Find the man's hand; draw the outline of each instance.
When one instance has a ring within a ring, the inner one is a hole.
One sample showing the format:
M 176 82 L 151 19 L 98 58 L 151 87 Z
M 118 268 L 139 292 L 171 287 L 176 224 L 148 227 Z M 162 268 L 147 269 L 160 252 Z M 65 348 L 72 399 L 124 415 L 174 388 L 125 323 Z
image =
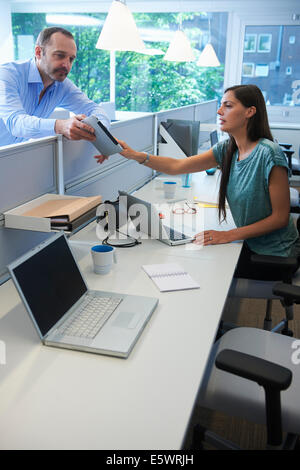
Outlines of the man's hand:
M 70 140 L 80 140 L 82 139 L 90 141 L 94 141 L 96 138 L 94 129 L 90 126 L 81 121 L 87 116 L 83 115 L 77 115 L 68 119 L 60 120 L 56 120 L 55 125 L 55 130 L 56 134 L 61 134 Z

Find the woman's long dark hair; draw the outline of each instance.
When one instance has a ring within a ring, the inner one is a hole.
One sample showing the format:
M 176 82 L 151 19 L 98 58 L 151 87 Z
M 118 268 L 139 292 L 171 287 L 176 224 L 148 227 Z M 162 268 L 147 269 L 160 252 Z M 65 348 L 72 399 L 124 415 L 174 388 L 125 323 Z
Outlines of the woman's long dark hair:
M 241 102 L 243 106 L 247 107 L 255 106 L 257 112 L 249 119 L 247 129 L 248 138 L 254 142 L 262 138 L 266 138 L 273 141 L 273 137 L 270 130 L 265 102 L 265 101 L 260 89 L 255 85 L 248 84 L 250 85 L 238 85 L 227 88 L 224 92 L 232 91 L 237 99 Z M 226 220 L 226 211 L 225 207 L 227 186 L 231 167 L 232 158 L 237 148 L 237 146 L 234 138 L 230 134 L 229 138 L 229 142 L 226 153 L 222 161 L 221 168 L 221 178 L 219 196 L 218 206 L 219 220 Z

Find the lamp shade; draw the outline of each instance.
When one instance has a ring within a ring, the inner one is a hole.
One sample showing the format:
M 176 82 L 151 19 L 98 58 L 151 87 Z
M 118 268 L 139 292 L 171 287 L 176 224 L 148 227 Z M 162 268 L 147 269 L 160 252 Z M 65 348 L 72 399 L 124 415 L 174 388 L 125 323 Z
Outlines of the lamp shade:
M 164 57 L 165 60 L 182 62 L 187 61 L 191 61 L 195 60 L 195 57 L 192 48 L 188 39 L 184 32 L 181 30 L 177 30 L 174 36 Z
M 197 63 L 198 66 L 207 67 L 215 67 L 220 66 L 220 62 L 219 61 L 212 45 L 213 44 L 207 43 L 201 54 Z
M 126 4 L 118 0 L 114 0 L 110 8 L 95 48 L 113 51 L 133 51 L 145 49 L 145 45 L 140 36 L 132 14 Z

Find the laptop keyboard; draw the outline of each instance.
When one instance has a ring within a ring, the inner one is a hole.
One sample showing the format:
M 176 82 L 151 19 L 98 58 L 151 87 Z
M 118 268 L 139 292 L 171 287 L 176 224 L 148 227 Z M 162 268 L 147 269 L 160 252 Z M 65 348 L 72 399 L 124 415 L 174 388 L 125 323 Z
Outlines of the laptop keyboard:
M 164 226 L 166 232 L 170 240 L 174 241 L 179 240 L 184 240 L 190 238 L 182 233 L 177 231 L 170 227 L 166 226 Z
M 122 297 L 103 297 L 87 295 L 85 299 L 80 306 L 77 312 L 58 329 L 58 333 L 64 335 L 91 339 L 95 337 L 101 328 L 115 310 L 122 300 Z

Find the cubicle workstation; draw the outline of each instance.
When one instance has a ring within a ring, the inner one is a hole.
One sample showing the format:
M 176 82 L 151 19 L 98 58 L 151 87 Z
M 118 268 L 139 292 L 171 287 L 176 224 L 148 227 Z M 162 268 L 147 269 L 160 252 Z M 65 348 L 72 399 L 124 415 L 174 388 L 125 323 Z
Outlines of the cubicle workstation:
M 130 192 L 142 186 L 154 177 L 155 172 L 148 168 L 135 162 L 125 159 L 119 154 L 113 155 L 100 166 L 93 157 L 97 154 L 97 150 L 91 143 L 84 141 L 70 141 L 60 136 L 52 137 L 28 141 L 21 144 L 0 147 L 0 268 L 1 283 L 9 277 L 6 268 L 7 264 L 50 235 L 42 232 L 10 228 L 5 225 L 5 212 L 16 210 L 20 206 L 48 193 L 54 193 L 71 196 L 88 196 L 101 195 L 103 200 L 117 200 L 119 190 Z M 135 149 L 156 154 L 159 131 L 158 122 L 166 118 L 191 119 L 195 117 L 205 122 L 211 122 L 215 118 L 216 100 L 158 113 L 128 113 L 129 117 L 124 113 L 120 113 L 121 119 L 111 124 L 111 133 L 116 137 L 125 141 Z
M 45 194 L 76 196 L 101 194 L 103 199 L 115 199 L 120 189 L 153 201 L 157 195 L 162 196 L 162 191 L 156 188 L 153 171 L 115 154 L 101 166 L 92 158 L 97 152 L 90 143 L 68 141 L 59 137 L 51 137 L 4 148 L 0 151 L 1 201 L 2 224 L 0 228 L 2 284 L 0 288 L 0 320 L 1 340 L 6 346 L 6 365 L 2 368 L 0 416 L 0 448 L 12 448 L 167 449 L 178 449 L 182 447 L 198 388 L 218 326 L 240 250 L 240 244 L 193 251 L 184 246 L 171 247 L 153 239 L 147 239 L 134 248 L 119 250 L 117 264 L 106 277 L 93 273 L 90 246 L 98 242 L 95 221 L 73 234 L 68 234 L 72 251 L 90 288 L 158 298 L 159 304 L 127 360 L 43 346 L 35 330 L 15 288 L 6 271 L 6 265 L 16 258 L 51 236 L 51 232 L 5 227 L 5 213 L 17 210 Z M 210 122 L 215 112 L 216 101 L 163 113 L 144 115 L 113 123 L 111 133 L 139 150 L 157 153 L 158 121 L 169 117 L 191 119 L 197 115 L 199 120 Z M 143 271 L 141 265 L 173 262 L 182 264 L 201 288 L 192 290 L 161 293 Z M 205 196 L 214 200 L 218 178 L 195 174 L 192 190 L 188 190 L 184 197 Z M 206 221 L 210 224 L 216 217 L 216 209 L 212 209 Z M 220 269 L 220 259 L 225 260 Z
M 97 242 L 95 221 L 71 237 L 71 249 L 90 288 L 111 292 L 147 296 L 157 298 L 159 303 L 137 343 L 126 360 L 117 358 L 43 346 L 10 280 L 0 287 L 4 300 L 1 306 L 1 338 L 6 344 L 6 365 L 3 369 L 0 410 L 0 448 L 45 449 L 178 449 L 182 448 L 199 387 L 216 333 L 240 250 L 240 244 L 224 245 L 193 250 L 191 246 L 184 245 L 172 247 L 152 238 L 143 239 L 141 244 L 133 248 L 119 250 L 117 264 L 108 275 L 100 276 L 93 272 L 90 254 L 90 246 Z M 156 263 L 177 263 L 184 267 L 200 288 L 182 291 L 160 292 L 141 266 Z M 192 190 L 186 190 L 186 198 L 204 194 L 213 199 L 218 176 L 209 177 L 205 174 L 195 175 Z M 150 200 L 161 193 L 152 181 L 136 191 L 137 197 Z M 208 225 L 216 216 L 216 209 L 208 209 Z

